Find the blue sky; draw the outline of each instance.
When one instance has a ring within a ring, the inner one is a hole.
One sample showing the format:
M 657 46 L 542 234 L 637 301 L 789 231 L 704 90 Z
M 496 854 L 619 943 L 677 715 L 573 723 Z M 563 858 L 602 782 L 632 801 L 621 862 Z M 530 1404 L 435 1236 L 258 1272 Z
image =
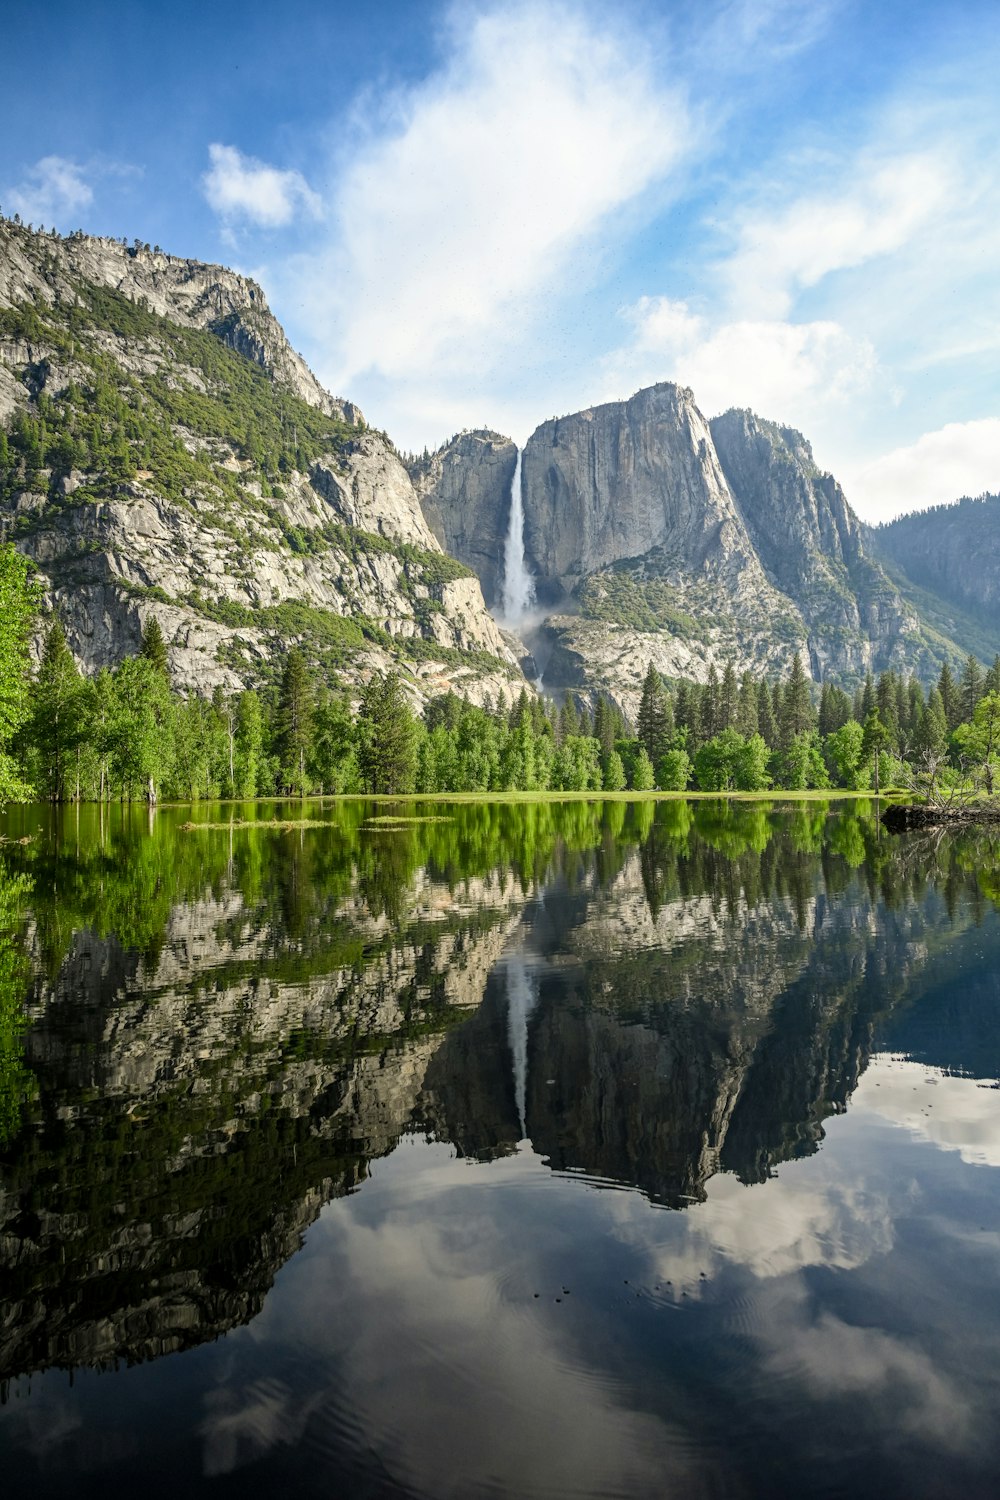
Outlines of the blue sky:
M 353 399 L 403 447 L 433 446 L 462 427 L 489 424 L 523 441 L 539 421 L 670 378 L 690 385 L 707 415 L 738 404 L 802 429 L 869 518 L 1000 486 L 1000 10 L 995 0 L 933 5 L 920 0 L 702 0 L 702 4 L 512 0 L 507 3 L 237 4 L 67 4 L 7 5 L 0 145 L 0 204 L 34 222 L 157 242 L 173 252 L 236 266 L 258 277 L 291 338 L 332 390 Z

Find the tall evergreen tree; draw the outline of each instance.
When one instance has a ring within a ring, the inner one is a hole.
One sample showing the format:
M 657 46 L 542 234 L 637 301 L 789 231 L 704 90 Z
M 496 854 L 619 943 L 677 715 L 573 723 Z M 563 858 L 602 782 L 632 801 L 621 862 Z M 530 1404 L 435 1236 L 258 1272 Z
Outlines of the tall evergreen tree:
M 738 705 L 738 684 L 735 670 L 731 661 L 727 661 L 723 674 L 719 691 L 719 712 L 717 733 L 729 728 L 734 728 L 736 724 Z
M 961 721 L 972 722 L 976 707 L 985 692 L 985 675 L 976 657 L 970 653 L 966 660 L 960 682 L 960 708 Z
M 759 722 L 757 692 L 752 675 L 748 670 L 741 675 L 735 728 L 746 740 L 758 733 Z
M 38 589 L 31 577 L 31 565 L 12 545 L 0 545 L 0 808 L 9 798 L 23 795 L 26 791 L 9 750 L 10 743 L 30 715 L 30 677 L 29 640 L 32 623 L 38 606 Z
M 668 701 L 662 678 L 654 665 L 650 661 L 644 682 L 637 722 L 638 738 L 644 747 L 651 762 L 654 766 L 668 747 L 669 734 L 668 723 Z
M 287 654 L 282 676 L 275 720 L 275 746 L 283 789 L 301 797 L 305 796 L 308 790 L 307 763 L 311 747 L 314 688 L 304 654 L 299 647 L 292 647 Z
M 416 770 L 415 722 L 396 672 L 384 674 L 374 673 L 364 692 L 358 716 L 359 736 L 358 760 L 365 790 L 377 795 L 408 793 L 414 789 Z
M 72 654 L 69 650 L 61 623 L 56 619 L 49 628 L 35 685 L 30 734 L 36 764 L 35 783 L 40 794 L 54 801 L 62 801 L 75 792 L 76 779 L 74 772 L 86 727 L 84 720 L 85 695 L 81 678 Z
M 804 672 L 800 655 L 797 651 L 793 658 L 790 675 L 784 688 L 781 715 L 779 722 L 779 737 L 783 748 L 787 747 L 797 735 L 808 733 L 812 729 L 815 719 L 809 692 L 809 684 Z
M 949 733 L 961 722 L 961 709 L 960 694 L 949 664 L 946 659 L 942 667 L 937 686 L 944 712 Z
M 773 698 L 771 690 L 766 681 L 762 679 L 758 685 L 757 695 L 758 731 L 770 750 L 776 750 L 778 743 L 778 728 L 773 706 Z
M 719 731 L 721 706 L 720 701 L 720 686 L 715 663 L 711 663 L 706 680 L 701 692 L 700 712 L 698 725 L 701 741 L 706 742 L 714 737 Z
M 167 648 L 161 626 L 155 616 L 150 615 L 142 631 L 140 656 L 150 662 L 151 666 L 166 679 L 169 680 L 169 665 Z

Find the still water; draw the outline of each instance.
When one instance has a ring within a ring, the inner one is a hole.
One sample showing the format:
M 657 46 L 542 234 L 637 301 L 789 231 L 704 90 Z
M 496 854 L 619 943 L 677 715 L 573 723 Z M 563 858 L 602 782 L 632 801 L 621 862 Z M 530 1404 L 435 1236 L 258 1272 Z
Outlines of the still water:
M 207 827 L 272 809 L 10 811 L 0 852 L 0 1469 L 9 1495 L 388 1496 L 995 1497 L 1000 1485 L 1000 840 L 987 834 L 881 836 L 868 804 L 582 803 L 500 806 L 345 803 L 281 809 L 315 827 Z

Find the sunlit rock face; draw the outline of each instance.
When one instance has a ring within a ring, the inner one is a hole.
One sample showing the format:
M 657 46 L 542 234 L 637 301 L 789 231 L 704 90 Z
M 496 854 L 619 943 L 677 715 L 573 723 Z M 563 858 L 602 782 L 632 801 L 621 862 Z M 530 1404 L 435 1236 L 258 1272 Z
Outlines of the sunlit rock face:
M 818 469 L 808 441 L 794 430 L 735 409 L 707 422 L 689 389 L 663 382 L 630 397 L 545 422 L 533 432 L 523 452 L 524 558 L 545 624 L 531 643 L 545 663 L 545 683 L 592 693 L 599 688 L 633 711 L 650 660 L 668 677 L 705 678 L 711 666 L 784 674 L 795 649 L 812 676 L 851 684 L 891 666 L 931 676 L 948 650 L 961 651 L 959 626 L 923 609 L 903 581 L 889 578 L 835 477 Z M 499 603 L 515 446 L 489 432 L 464 433 L 436 453 L 411 465 L 427 517 L 440 541 L 476 570 L 491 606 Z
M 164 399 L 181 403 L 169 430 L 186 454 L 184 483 L 172 480 L 162 457 L 149 457 L 152 468 L 126 464 L 117 478 L 81 467 L 40 469 L 0 504 L 0 527 L 38 566 L 49 605 L 59 613 L 76 660 L 88 671 L 115 664 L 136 650 L 150 616 L 161 624 L 174 686 L 202 694 L 257 684 L 295 641 L 320 662 L 331 639 L 340 641 L 338 676 L 358 688 L 374 670 L 400 669 L 415 702 L 457 685 L 474 701 L 515 698 L 523 683 L 518 664 L 486 608 L 475 573 L 444 558 L 400 456 L 384 434 L 368 429 L 359 408 L 326 392 L 287 340 L 257 284 L 242 275 L 144 247 L 83 236 L 61 239 L 0 222 L 0 307 L 31 314 L 26 333 L 0 339 L 0 423 L 90 389 L 98 370 L 150 424 L 162 427 Z M 289 395 L 330 420 L 307 450 L 296 442 L 304 408 L 287 406 Z M 278 484 L 261 430 L 289 443 Z M 71 326 L 71 309 L 78 304 L 88 311 Z M 220 344 L 237 355 L 220 360 Z

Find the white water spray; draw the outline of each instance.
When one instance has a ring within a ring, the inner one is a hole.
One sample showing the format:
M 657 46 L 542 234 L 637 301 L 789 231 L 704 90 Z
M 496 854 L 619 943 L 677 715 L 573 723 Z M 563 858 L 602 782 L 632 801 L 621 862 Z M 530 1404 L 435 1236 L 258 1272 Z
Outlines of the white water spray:
M 524 518 L 522 487 L 522 452 L 518 447 L 511 489 L 509 520 L 504 552 L 504 577 L 502 601 L 502 613 L 507 624 L 515 628 L 522 622 L 534 601 L 534 582 L 525 565 Z
M 522 1139 L 526 1137 L 526 1095 L 528 1064 L 528 1022 L 538 1002 L 537 980 L 532 980 L 523 957 L 516 956 L 507 961 L 506 972 L 508 1011 L 508 1037 L 512 1060 L 516 1103 Z

